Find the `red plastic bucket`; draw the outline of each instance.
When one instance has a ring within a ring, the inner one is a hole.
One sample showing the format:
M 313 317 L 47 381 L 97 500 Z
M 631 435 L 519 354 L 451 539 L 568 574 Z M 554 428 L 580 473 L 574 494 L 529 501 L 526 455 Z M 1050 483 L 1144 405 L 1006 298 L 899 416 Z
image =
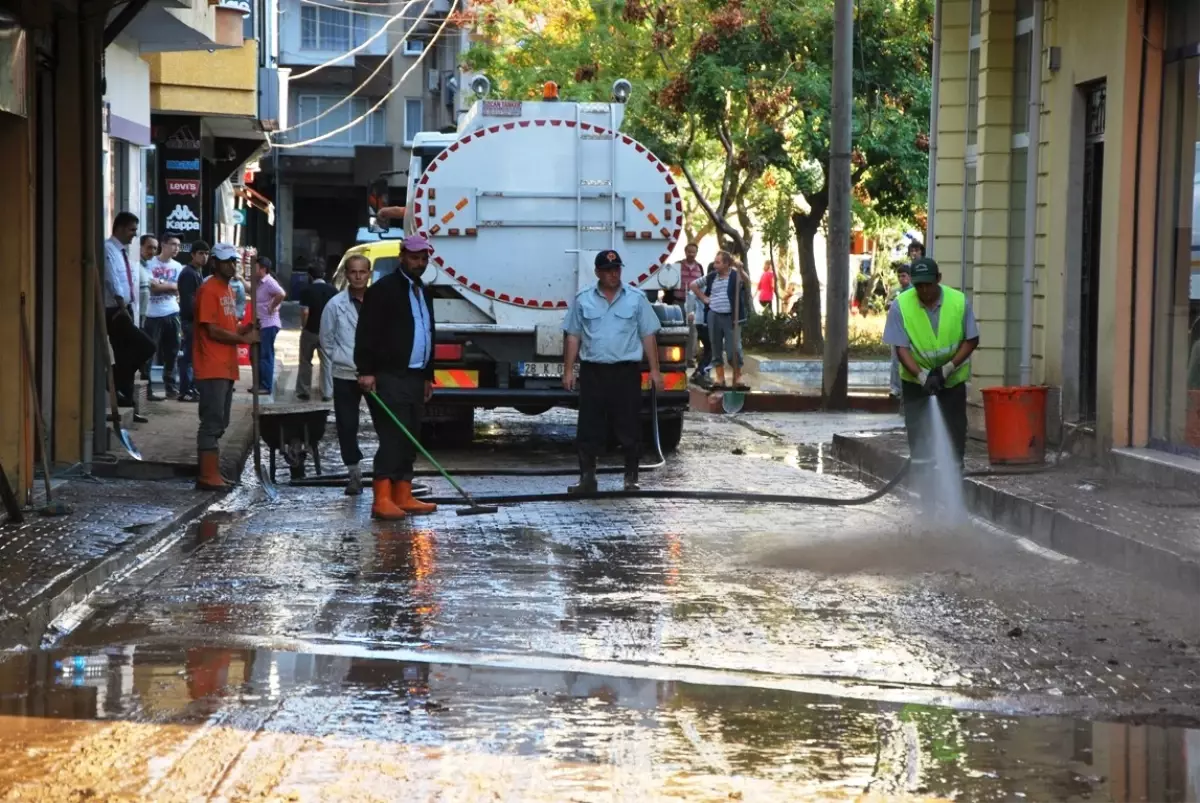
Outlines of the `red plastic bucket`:
M 1020 465 L 1044 463 L 1046 442 L 1045 433 L 1047 386 L 1029 386 L 1025 387 L 996 387 L 982 389 L 985 417 L 988 453 L 990 462 L 996 465 Z

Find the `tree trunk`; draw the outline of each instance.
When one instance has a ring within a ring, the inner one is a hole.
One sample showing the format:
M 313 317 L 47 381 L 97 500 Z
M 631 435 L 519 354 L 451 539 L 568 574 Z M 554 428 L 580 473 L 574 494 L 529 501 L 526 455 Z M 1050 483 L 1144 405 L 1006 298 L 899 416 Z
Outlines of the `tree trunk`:
M 801 307 L 801 350 L 808 354 L 822 354 L 824 349 L 821 309 L 821 285 L 816 265 L 814 240 L 820 225 L 820 216 L 814 219 L 805 214 L 793 214 L 792 220 L 797 239 L 802 288 Z

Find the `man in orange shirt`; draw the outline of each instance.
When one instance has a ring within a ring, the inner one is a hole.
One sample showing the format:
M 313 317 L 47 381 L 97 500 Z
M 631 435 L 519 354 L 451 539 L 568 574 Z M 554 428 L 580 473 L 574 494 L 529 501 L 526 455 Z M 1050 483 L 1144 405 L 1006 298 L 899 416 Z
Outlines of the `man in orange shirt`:
M 195 487 L 200 490 L 226 490 L 230 487 L 220 473 L 219 460 L 219 441 L 229 424 L 234 385 L 239 377 L 237 345 L 257 343 L 259 335 L 252 325 L 238 326 L 235 295 L 230 283 L 235 274 L 238 254 L 233 246 L 219 243 L 211 250 L 215 272 L 196 291 L 193 371 L 199 398 L 199 425 L 197 439 L 200 473 Z

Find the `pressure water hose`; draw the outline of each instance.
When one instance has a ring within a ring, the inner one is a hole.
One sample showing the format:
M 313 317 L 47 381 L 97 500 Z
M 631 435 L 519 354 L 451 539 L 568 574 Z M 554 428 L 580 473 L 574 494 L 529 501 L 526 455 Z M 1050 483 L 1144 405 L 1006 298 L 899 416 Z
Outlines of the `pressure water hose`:
M 572 502 L 589 500 L 655 499 L 839 507 L 863 506 L 877 501 L 892 491 L 905 479 L 913 465 L 912 458 L 906 458 L 896 474 L 877 490 L 862 497 L 847 498 L 784 494 L 769 494 L 733 491 L 663 489 L 616 490 L 587 493 L 513 494 L 472 497 L 479 505 L 495 505 L 548 502 Z M 520 469 L 508 468 L 459 470 L 452 473 L 458 477 L 471 476 L 528 477 L 579 476 L 578 468 L 565 468 Z M 652 384 L 650 417 L 655 463 L 639 466 L 639 471 L 653 471 L 666 466 L 666 459 L 661 446 L 658 423 L 657 391 Z M 342 487 L 348 482 L 348 476 L 343 474 L 312 477 L 290 481 L 293 487 Z M 1049 469 L 1041 469 L 1000 472 L 990 470 L 966 472 L 963 478 L 989 476 L 1008 476 L 1040 473 Z M 461 496 L 438 497 L 421 495 L 423 501 L 448 506 L 467 504 Z M 624 474 L 624 467 L 603 467 L 597 469 L 597 474 Z M 439 470 L 420 469 L 414 472 L 415 477 L 442 476 Z M 371 472 L 363 472 L 364 479 L 371 476 Z

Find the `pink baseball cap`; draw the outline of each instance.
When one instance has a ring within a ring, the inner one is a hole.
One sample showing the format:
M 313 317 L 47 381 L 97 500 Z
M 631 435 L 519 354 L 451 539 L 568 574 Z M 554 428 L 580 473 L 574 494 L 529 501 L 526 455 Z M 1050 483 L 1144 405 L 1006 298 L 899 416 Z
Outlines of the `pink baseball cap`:
M 414 234 L 403 239 L 402 246 L 403 250 L 414 252 L 429 252 L 433 250 L 431 245 L 426 238 L 418 234 Z

